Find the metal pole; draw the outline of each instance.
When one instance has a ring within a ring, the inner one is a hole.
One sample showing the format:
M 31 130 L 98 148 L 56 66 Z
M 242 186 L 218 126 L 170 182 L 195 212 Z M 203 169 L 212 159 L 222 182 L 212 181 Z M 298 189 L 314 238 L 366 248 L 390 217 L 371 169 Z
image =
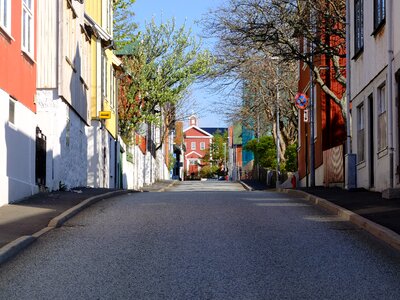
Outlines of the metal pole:
M 314 86 L 313 78 L 314 58 L 314 53 L 313 55 L 314 47 L 313 42 L 311 39 L 310 42 L 311 59 L 310 74 L 310 127 L 310 183 L 311 187 L 315 187 L 315 145 L 314 141 L 315 137 L 314 126 Z M 312 16 L 311 17 L 311 22 L 315 22 Z
M 279 180 L 280 166 L 280 154 L 279 156 L 280 148 L 280 136 L 279 131 L 280 133 L 280 128 L 279 121 L 280 123 L 279 116 L 279 85 L 277 85 L 276 105 L 276 145 L 277 157 L 276 176 L 276 188 L 278 188 L 280 184 Z
M 392 0 L 387 0 L 386 15 L 388 27 L 388 37 L 387 41 L 388 45 L 388 59 L 387 76 L 388 98 L 388 137 L 389 159 L 389 164 L 390 188 L 393 188 L 394 184 L 394 169 L 393 162 L 394 158 L 393 134 L 393 76 L 393 60 L 394 56 L 393 43 L 393 4 Z
M 350 46 L 350 0 L 346 0 L 346 99 L 346 121 L 347 141 L 346 139 L 347 147 L 347 154 L 352 154 L 351 143 L 350 112 L 351 90 L 351 74 L 350 61 L 351 63 L 350 52 L 351 51 Z

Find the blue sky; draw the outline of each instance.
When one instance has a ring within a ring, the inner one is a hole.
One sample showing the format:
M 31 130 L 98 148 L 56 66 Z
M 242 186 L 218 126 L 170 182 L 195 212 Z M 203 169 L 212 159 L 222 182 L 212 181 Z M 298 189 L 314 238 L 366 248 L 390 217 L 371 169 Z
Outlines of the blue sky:
M 196 23 L 211 9 L 215 9 L 224 2 L 222 0 L 156 0 L 136 0 L 134 5 L 135 21 L 140 28 L 144 26 L 146 21 L 149 22 L 154 17 L 157 23 L 168 20 L 174 17 L 178 26 L 186 22 L 186 27 L 192 29 L 193 34 L 200 35 L 202 31 L 201 25 Z M 214 93 L 200 84 L 197 84 L 193 89 L 192 97 L 196 100 L 198 108 L 202 112 L 200 116 L 199 123 L 200 127 L 226 127 L 227 125 L 222 116 L 215 112 L 215 107 L 214 102 L 219 102 L 222 96 Z M 209 45 L 212 43 L 205 39 L 202 43 Z

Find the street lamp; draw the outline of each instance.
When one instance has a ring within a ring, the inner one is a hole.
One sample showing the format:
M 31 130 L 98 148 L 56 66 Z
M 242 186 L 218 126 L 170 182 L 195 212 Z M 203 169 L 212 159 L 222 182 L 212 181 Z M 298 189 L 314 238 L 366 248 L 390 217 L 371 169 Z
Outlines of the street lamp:
M 280 154 L 279 156 L 280 148 L 280 128 L 279 121 L 280 123 L 279 104 L 280 93 L 279 84 L 279 78 L 277 78 L 276 91 L 276 157 L 277 161 L 276 170 L 276 187 L 277 189 L 280 185 L 279 177 L 280 169 Z M 278 77 L 280 72 L 279 66 L 280 65 L 276 64 L 275 69 L 276 73 L 276 77 Z M 269 60 L 279 60 L 279 57 L 275 56 L 271 56 L 273 57 L 268 57 Z

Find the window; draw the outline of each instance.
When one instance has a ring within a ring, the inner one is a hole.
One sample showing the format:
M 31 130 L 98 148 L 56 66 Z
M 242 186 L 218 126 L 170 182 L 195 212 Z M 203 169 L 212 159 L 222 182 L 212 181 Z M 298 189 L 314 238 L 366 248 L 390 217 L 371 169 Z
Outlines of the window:
M 354 8 L 355 12 L 354 22 L 355 40 L 355 54 L 356 54 L 363 50 L 364 44 L 364 35 L 363 4 L 363 0 L 355 0 Z
M 365 119 L 364 111 L 364 107 L 363 103 L 357 107 L 357 154 L 358 162 L 363 162 L 365 159 L 365 132 L 364 127 L 365 122 L 364 117 Z
M 386 5 L 385 0 L 374 0 L 374 29 L 376 30 L 384 23 L 385 19 L 385 9 Z
M 33 56 L 33 49 L 34 33 L 33 10 L 33 1 L 35 0 L 23 0 L 22 7 L 22 50 L 31 56 Z
M 102 93 L 103 99 L 106 98 L 107 98 L 107 61 L 105 52 L 103 49 L 102 53 L 101 60 L 102 78 L 101 76 L 102 81 L 101 83 L 102 89 Z
M 196 142 L 191 142 L 191 150 L 196 150 Z
M 200 145 L 200 150 L 205 150 L 205 142 L 201 142 Z
M 386 102 L 385 85 L 384 85 L 379 88 L 378 89 L 378 151 L 385 149 L 387 146 L 387 121 L 386 106 Z
M 9 101 L 9 116 L 8 121 L 13 124 L 15 124 L 15 102 L 14 100 L 10 98 Z
M 4 29 L 7 33 L 11 34 L 11 0 L 0 0 L 0 27 Z

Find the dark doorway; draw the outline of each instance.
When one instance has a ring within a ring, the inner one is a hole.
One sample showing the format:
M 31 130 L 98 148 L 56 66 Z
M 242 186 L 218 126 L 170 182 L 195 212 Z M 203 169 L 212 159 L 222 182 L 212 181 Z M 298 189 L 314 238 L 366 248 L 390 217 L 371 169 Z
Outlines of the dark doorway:
M 375 158 L 374 145 L 375 141 L 374 140 L 374 111 L 373 96 L 371 93 L 368 97 L 369 115 L 369 126 L 368 131 L 369 139 L 368 137 L 369 143 L 368 165 L 369 171 L 369 184 L 370 188 L 373 188 L 375 184 L 374 171 L 375 173 L 374 163 L 375 165 L 374 156 Z
M 46 185 L 46 137 L 42 132 L 39 127 L 36 127 L 36 149 L 35 170 L 36 184 L 38 185 L 40 189 L 45 187 Z

